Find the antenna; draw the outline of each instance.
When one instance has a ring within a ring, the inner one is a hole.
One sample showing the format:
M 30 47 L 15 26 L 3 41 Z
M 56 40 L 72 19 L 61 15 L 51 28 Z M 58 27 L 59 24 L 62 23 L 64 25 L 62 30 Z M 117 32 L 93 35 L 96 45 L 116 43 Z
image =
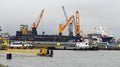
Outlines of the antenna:
M 1 26 L 0 27 L 0 31 L 2 31 Z

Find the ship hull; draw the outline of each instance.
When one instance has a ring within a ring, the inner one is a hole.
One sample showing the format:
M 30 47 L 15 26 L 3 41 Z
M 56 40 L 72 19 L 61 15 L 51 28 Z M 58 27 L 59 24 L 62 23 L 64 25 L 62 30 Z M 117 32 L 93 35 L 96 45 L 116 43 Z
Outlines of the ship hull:
M 113 37 L 101 37 L 103 43 L 104 42 L 110 42 L 111 41 Z
M 72 41 L 76 41 L 81 40 L 82 37 L 80 36 L 72 36 L 58 35 L 39 35 L 35 36 L 14 36 L 10 37 L 10 40 L 17 41 L 37 41 L 50 42 L 68 42 L 72 40 Z

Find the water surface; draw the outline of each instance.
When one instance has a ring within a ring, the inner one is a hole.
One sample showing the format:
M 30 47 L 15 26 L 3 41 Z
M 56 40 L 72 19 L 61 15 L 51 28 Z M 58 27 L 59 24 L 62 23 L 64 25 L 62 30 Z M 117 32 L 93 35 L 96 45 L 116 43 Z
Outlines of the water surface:
M 75 51 L 69 50 L 71 51 L 63 50 L 55 50 L 54 53 L 53 57 L 45 57 L 37 56 L 34 54 L 18 53 L 12 53 L 13 56 L 11 60 L 7 60 L 6 58 L 6 54 L 8 53 L 5 53 L 1 52 L 0 55 L 0 64 L 7 65 L 10 67 L 120 67 L 120 51 L 101 51 L 103 50 L 97 51 Z

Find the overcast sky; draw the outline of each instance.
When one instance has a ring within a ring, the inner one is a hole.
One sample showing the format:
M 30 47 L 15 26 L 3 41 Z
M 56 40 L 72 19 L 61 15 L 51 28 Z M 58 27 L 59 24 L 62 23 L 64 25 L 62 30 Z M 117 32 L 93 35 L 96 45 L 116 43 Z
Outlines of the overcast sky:
M 110 32 L 111 30 L 116 37 L 120 37 L 120 30 L 119 32 L 120 26 L 120 1 L 118 0 L 0 0 L 0 24 L 2 27 L 3 31 L 7 31 L 11 34 L 15 34 L 18 29 L 19 31 L 20 24 L 28 24 L 30 28 L 33 22 L 37 20 L 37 17 L 42 9 L 45 9 L 45 11 L 39 26 L 37 30 L 40 35 L 42 31 L 45 31 L 47 35 L 48 34 L 58 34 L 58 29 L 59 23 L 65 24 L 65 19 L 64 14 L 62 9 L 62 5 L 64 5 L 67 15 L 69 18 L 71 15 L 75 15 L 75 12 L 78 10 L 80 13 L 80 25 L 84 32 L 85 33 L 90 33 L 94 31 L 94 27 L 102 25 L 103 26 L 107 27 Z M 63 34 L 68 34 L 67 31 L 64 31 Z

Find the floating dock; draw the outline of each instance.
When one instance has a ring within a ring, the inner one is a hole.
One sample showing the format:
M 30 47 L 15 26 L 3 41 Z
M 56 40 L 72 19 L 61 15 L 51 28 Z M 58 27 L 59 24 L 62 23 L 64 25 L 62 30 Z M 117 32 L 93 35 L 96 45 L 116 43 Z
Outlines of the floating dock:
M 48 47 L 48 49 L 61 50 L 98 50 L 97 47 L 98 46 L 94 46 L 84 47 L 70 47 L 66 46 L 68 47 L 62 46 L 58 46 L 60 47 L 54 46 L 56 47 Z

